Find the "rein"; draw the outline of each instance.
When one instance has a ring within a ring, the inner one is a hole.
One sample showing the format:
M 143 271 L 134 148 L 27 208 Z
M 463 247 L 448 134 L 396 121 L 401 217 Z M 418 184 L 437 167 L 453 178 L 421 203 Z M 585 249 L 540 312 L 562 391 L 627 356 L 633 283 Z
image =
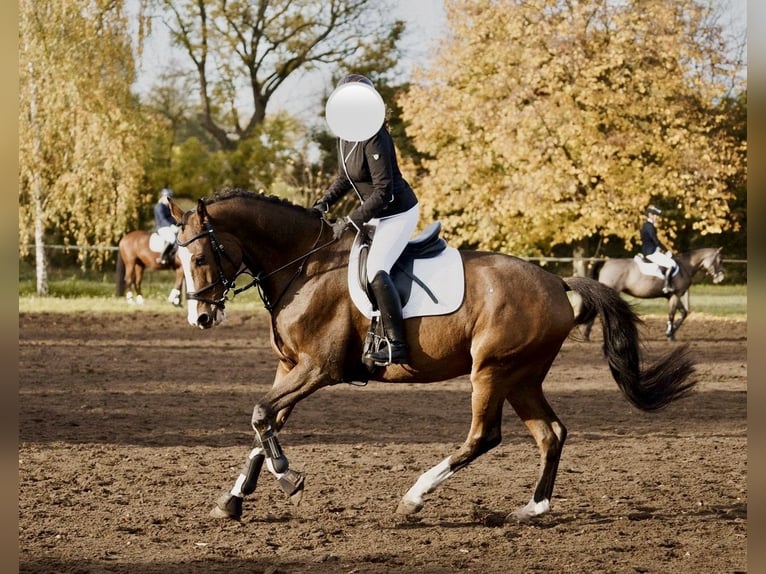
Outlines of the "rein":
M 322 224 L 318 235 L 311 249 L 306 253 L 267 273 L 262 272 L 255 274 L 246 266 L 237 271 L 232 279 L 228 279 L 223 272 L 223 260 L 224 256 L 233 266 L 233 261 L 217 238 L 210 222 L 204 222 L 205 230 L 199 233 L 183 243 L 177 243 L 181 247 L 185 247 L 197 240 L 208 237 L 214 252 L 218 269 L 218 277 L 215 281 L 196 291 L 187 292 L 187 298 L 205 302 L 219 307 L 223 309 L 228 298 L 229 291 L 233 291 L 232 298 L 256 285 L 260 297 L 270 315 L 293 281 L 302 273 L 306 260 L 313 254 L 337 241 L 333 239 L 317 247 L 325 222 L 322 218 Z M 295 274 L 286 285 L 275 301 L 271 303 L 263 289 L 263 284 L 265 280 L 299 262 L 301 263 Z M 225 289 L 220 299 L 207 299 L 198 295 L 211 289 L 221 283 Z M 242 274 L 249 274 L 253 278 L 248 284 L 240 288 L 236 288 L 235 281 Z

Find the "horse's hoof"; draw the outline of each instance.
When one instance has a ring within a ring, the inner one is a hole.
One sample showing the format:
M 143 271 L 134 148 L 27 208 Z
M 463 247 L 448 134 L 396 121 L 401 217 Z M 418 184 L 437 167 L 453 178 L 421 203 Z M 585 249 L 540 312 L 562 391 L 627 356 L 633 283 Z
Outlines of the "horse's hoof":
M 507 518 L 509 520 L 515 520 L 521 522 L 526 522 L 549 511 L 550 507 L 549 499 L 544 499 L 539 502 L 535 502 L 532 500 L 526 505 L 510 514 Z
M 290 496 L 291 503 L 295 506 L 297 506 L 302 502 L 304 491 L 302 486 L 299 490 Z
M 418 513 L 423 507 L 423 503 L 415 503 L 411 501 L 402 499 L 400 502 L 396 510 L 396 513 L 402 515 L 410 515 Z
M 210 512 L 210 516 L 213 518 L 222 518 L 234 520 L 240 520 L 242 513 L 243 498 L 227 493 L 217 499 L 216 504 Z

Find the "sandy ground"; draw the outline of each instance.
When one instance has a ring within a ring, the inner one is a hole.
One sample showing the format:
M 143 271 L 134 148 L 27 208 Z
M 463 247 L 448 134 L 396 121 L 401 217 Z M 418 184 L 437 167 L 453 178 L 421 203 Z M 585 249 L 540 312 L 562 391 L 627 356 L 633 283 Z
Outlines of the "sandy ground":
M 617 389 L 600 354 L 600 332 L 594 331 L 594 343 L 567 340 L 545 384 L 548 399 L 569 429 L 550 513 L 523 525 L 503 518 L 530 499 L 537 473 L 537 452 L 531 437 L 509 407 L 504 414 L 502 444 L 456 475 L 428 497 L 423 512 L 407 520 L 394 514 L 399 500 L 420 474 L 447 456 L 464 441 L 470 418 L 470 385 L 465 378 L 429 385 L 343 385 L 323 390 L 298 405 L 280 436 L 293 467 L 307 474 L 304 501 L 295 507 L 265 472 L 254 495 L 246 500 L 242 522 L 213 520 L 208 515 L 214 500 L 232 485 L 251 445 L 250 416 L 255 399 L 271 385 L 276 362 L 267 342 L 268 323 L 264 316 L 238 316 L 206 333 L 185 325 L 183 317 L 140 311 L 117 315 L 22 314 L 19 318 L 19 566 L 20 572 L 193 574 L 235 572 L 262 573 L 506 572 L 721 573 L 745 572 L 747 563 L 747 380 L 746 322 L 691 315 L 673 344 L 664 340 L 662 319 L 648 318 L 646 351 L 650 357 L 686 341 L 698 362 L 698 391 L 659 413 L 645 414 L 630 406 Z

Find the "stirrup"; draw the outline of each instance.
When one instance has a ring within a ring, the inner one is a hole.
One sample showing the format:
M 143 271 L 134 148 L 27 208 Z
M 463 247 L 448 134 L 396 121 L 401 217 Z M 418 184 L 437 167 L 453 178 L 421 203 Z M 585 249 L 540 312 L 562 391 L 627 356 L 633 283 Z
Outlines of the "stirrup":
M 366 357 L 373 361 L 376 366 L 387 366 L 391 364 L 402 364 L 408 362 L 408 348 L 406 343 L 395 341 L 390 341 L 386 340 L 386 345 L 377 351 L 368 353 Z

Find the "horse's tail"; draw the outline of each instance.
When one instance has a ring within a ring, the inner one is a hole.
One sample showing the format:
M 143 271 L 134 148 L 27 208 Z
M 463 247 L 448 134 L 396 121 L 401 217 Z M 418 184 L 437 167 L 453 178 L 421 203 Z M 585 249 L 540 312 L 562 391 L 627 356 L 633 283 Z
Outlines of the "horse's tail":
M 694 361 L 689 357 L 688 346 L 675 348 L 653 364 L 642 370 L 638 327 L 643 323 L 630 306 L 615 290 L 589 278 L 579 277 L 568 277 L 565 283 L 582 298 L 580 308 L 574 324 L 581 325 L 594 320 L 596 315 L 600 315 L 603 332 L 603 350 L 614 379 L 629 401 L 638 408 L 645 411 L 656 411 L 691 392 L 696 382 L 690 378 L 694 371 Z
M 126 287 L 125 280 L 125 264 L 120 251 L 118 248 L 117 255 L 116 270 L 115 274 L 116 290 L 116 296 L 124 296 Z

